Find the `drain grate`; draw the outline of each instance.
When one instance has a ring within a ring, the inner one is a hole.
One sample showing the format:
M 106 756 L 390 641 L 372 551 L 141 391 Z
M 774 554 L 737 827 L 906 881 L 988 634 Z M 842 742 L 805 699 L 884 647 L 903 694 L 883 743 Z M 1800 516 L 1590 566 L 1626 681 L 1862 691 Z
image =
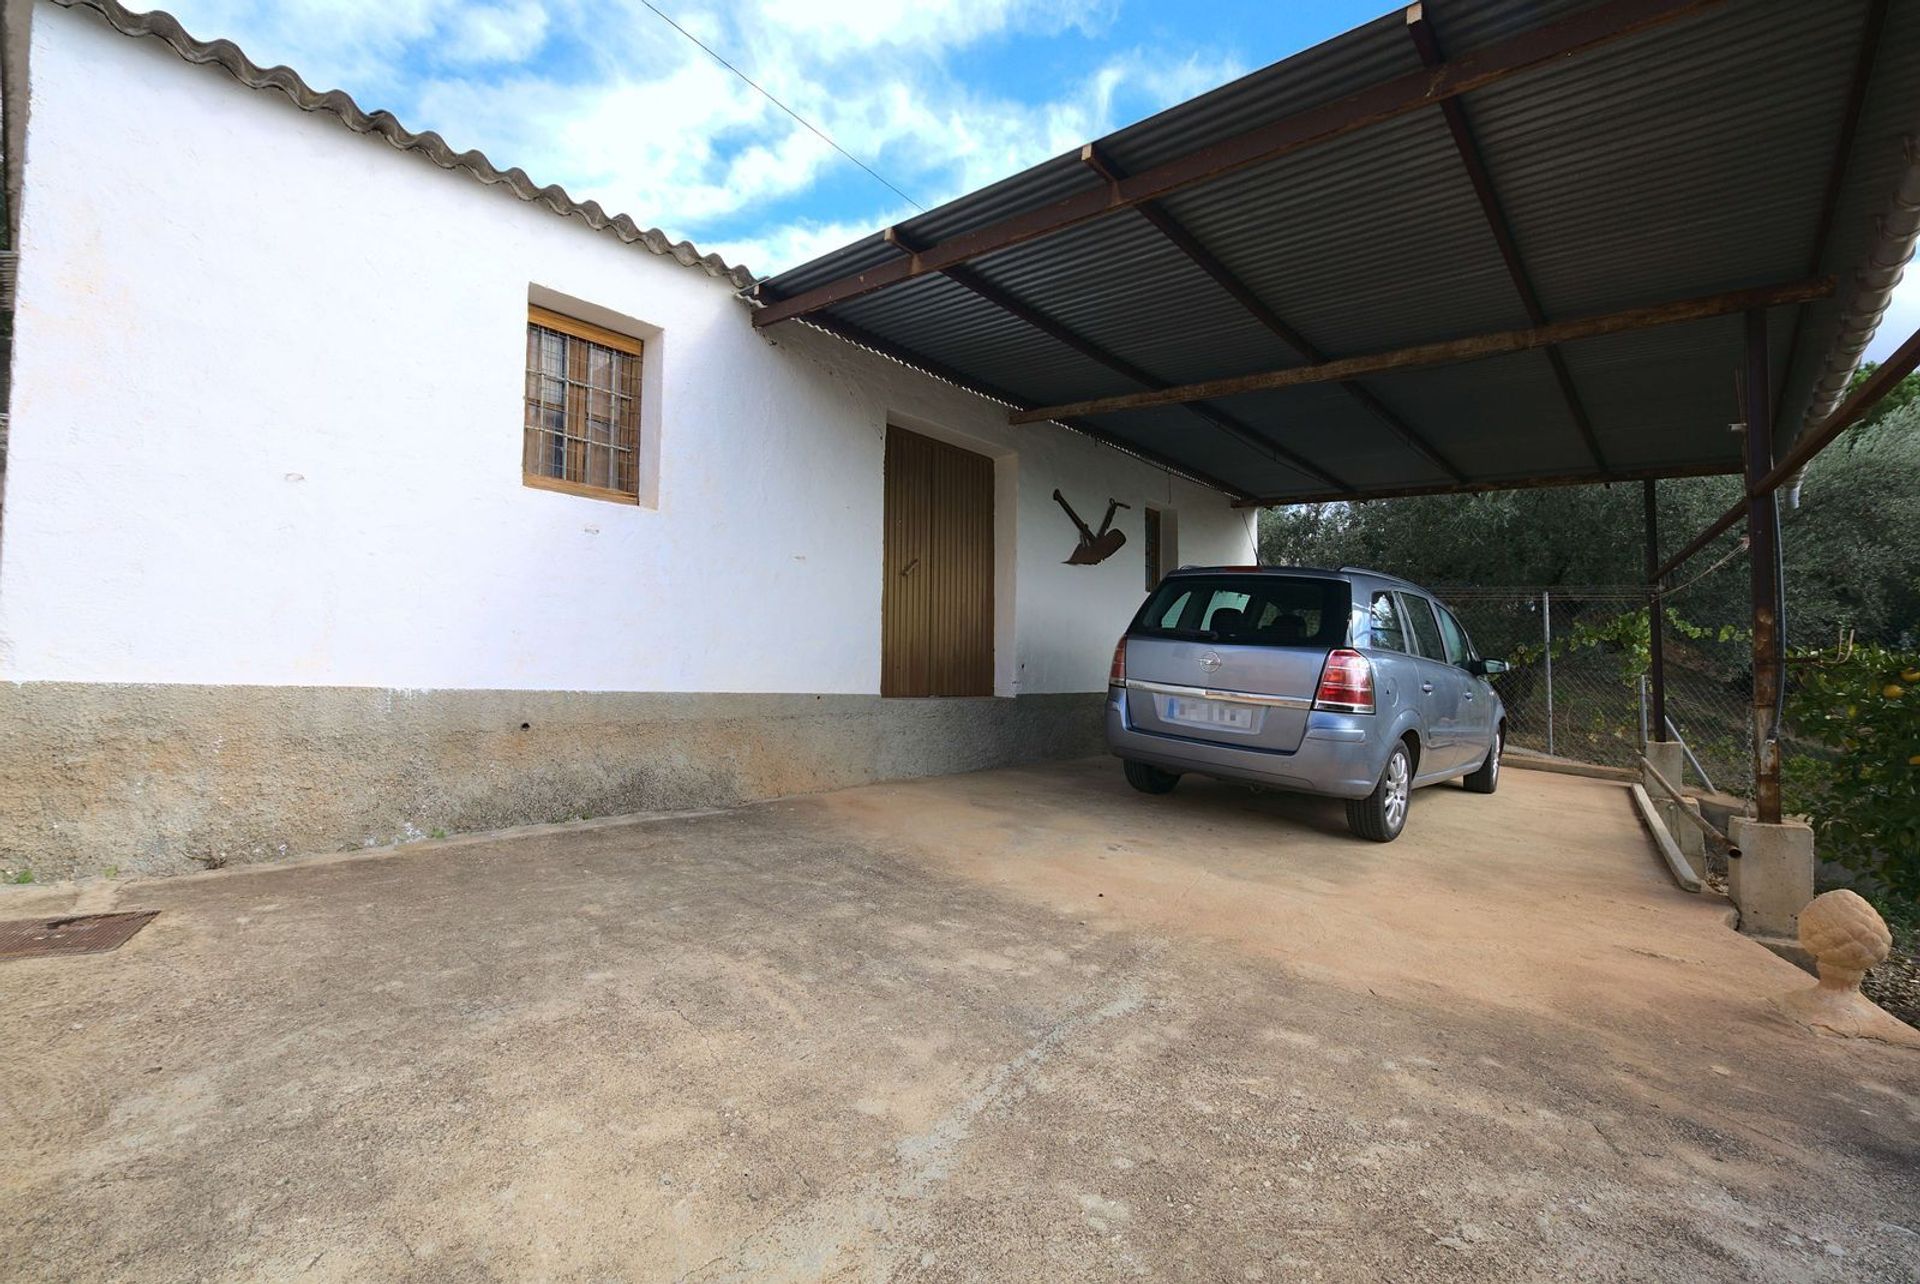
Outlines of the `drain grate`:
M 34 920 L 0 921 L 0 960 L 43 956 L 102 952 L 116 949 L 141 930 L 160 911 L 132 911 Z

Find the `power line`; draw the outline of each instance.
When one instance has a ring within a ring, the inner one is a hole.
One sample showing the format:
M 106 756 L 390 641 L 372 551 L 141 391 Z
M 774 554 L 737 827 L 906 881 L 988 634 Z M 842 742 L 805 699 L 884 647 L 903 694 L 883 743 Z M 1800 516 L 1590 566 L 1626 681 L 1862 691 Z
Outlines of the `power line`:
M 892 192 L 919 210 L 924 211 L 925 207 L 843 147 L 819 128 L 784 103 L 648 0 L 639 0 L 644 6 L 741 80 Z

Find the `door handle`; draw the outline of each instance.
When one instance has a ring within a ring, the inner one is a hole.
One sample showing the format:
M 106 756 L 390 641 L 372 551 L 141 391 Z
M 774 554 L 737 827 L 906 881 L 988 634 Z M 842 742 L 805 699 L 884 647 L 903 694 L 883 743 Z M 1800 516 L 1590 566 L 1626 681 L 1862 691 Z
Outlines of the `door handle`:
M 1475 698 L 1473 692 L 1468 691 L 1463 694 L 1465 699 L 1470 702 Z
M 1428 680 L 1421 683 L 1421 689 L 1423 693 L 1431 693 L 1434 689 L 1434 684 Z
M 920 559 L 915 556 L 899 574 L 903 577 L 910 575 L 919 563 Z

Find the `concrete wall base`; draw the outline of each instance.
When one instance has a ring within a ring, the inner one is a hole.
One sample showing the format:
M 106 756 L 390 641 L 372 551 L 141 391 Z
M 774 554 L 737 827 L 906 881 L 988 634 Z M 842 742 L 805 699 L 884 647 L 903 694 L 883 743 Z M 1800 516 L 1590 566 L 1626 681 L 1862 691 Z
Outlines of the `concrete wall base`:
M 723 805 L 873 782 L 1099 753 L 1103 693 L 933 700 L 846 695 L 541 692 L 490 690 L 402 691 L 361 688 L 19 683 L 0 690 L 0 871 L 30 870 L 37 881 L 105 872 L 172 873 L 309 851 L 351 849 L 448 833 L 652 810 Z
M 1734 817 L 1728 835 L 1742 855 L 1729 862 L 1728 891 L 1740 914 L 1739 930 L 1748 935 L 1796 938 L 1798 914 L 1814 896 L 1815 857 L 1812 828 L 1801 823 L 1764 824 L 1748 817 Z
M 1646 746 L 1646 759 L 1677 788 L 1685 788 L 1683 775 L 1686 765 L 1683 746 L 1678 741 L 1649 741 Z M 1655 799 L 1662 799 L 1665 795 L 1652 781 L 1651 775 L 1643 773 L 1643 783 Z
M 1684 816 L 1683 811 L 1697 818 L 1702 814 L 1697 800 L 1689 799 L 1684 805 L 1666 801 L 1663 807 L 1663 817 L 1681 850 L 1696 870 L 1707 869 L 1706 836 L 1698 825 Z
M 1652 773 L 1641 769 L 1642 782 L 1666 828 L 1683 855 L 1694 870 L 1705 870 L 1708 866 L 1703 832 L 1682 814 L 1683 804 L 1676 803 L 1654 782 Z M 1678 741 L 1650 741 L 1646 747 L 1646 758 L 1669 782 L 1684 790 L 1683 775 L 1686 765 L 1683 746 Z M 1683 805 L 1697 817 L 1700 813 L 1697 802 Z

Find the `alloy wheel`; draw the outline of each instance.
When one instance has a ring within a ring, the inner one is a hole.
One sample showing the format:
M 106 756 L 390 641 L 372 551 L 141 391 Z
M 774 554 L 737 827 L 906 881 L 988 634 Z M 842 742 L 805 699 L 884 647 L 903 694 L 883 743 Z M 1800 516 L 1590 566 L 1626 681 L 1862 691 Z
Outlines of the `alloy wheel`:
M 1387 769 L 1386 785 L 1383 808 L 1389 827 L 1398 830 L 1406 814 L 1410 793 L 1410 770 L 1407 756 L 1404 751 L 1397 751 L 1391 756 Z

